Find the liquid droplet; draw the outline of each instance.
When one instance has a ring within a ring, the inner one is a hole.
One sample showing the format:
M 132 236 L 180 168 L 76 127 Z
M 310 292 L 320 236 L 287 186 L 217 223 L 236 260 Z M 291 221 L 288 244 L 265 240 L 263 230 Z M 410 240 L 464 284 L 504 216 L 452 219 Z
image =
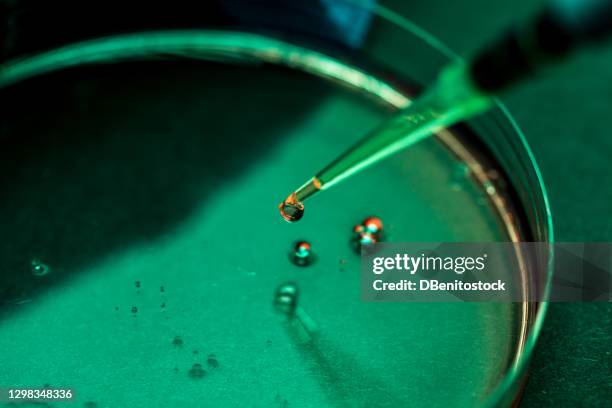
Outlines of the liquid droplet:
M 140 288 L 141 286 L 141 285 L 140 281 L 135 281 L 135 286 L 136 288 Z
M 299 292 L 296 284 L 292 282 L 288 282 L 280 285 L 277 289 L 275 293 L 273 304 L 275 310 L 282 314 L 289 316 L 293 315 L 297 306 L 298 296 Z
M 38 259 L 33 259 L 31 262 L 31 271 L 33 275 L 38 276 L 43 276 L 48 275 L 51 271 L 50 267 L 42 262 Z
M 214 354 L 210 354 L 207 359 L 207 363 L 209 367 L 216 368 L 220 367 L 219 366 L 219 363 Z
M 383 230 L 383 224 L 381 219 L 377 217 L 372 216 L 365 219 L 362 223 L 363 227 L 369 232 L 373 234 L 381 234 Z
M 206 370 L 204 370 L 201 364 L 197 363 L 195 363 L 189 371 L 189 376 L 192 378 L 198 379 L 202 378 L 207 374 Z
M 351 245 L 356 253 L 360 254 L 364 250 L 372 249 L 373 245 L 382 240 L 383 233 L 384 229 L 382 220 L 379 217 L 371 216 L 365 219 L 353 228 L 353 234 L 350 241 Z
M 295 265 L 300 266 L 307 266 L 313 263 L 315 257 L 312 251 L 311 246 L 308 242 L 304 241 L 299 241 L 295 243 L 293 250 L 290 254 L 290 259 Z
M 138 312 L 138 308 L 135 306 L 134 305 L 131 309 L 131 311 L 135 316 Z
M 303 217 L 304 211 L 304 207 L 303 203 L 297 200 L 295 193 L 290 194 L 279 206 L 280 213 L 283 218 L 284 219 L 289 222 L 294 222 L 298 221 Z
M 360 254 L 362 250 L 367 250 L 377 243 L 377 239 L 375 235 L 368 231 L 364 231 L 355 236 L 352 241 L 352 245 L 355 251 Z
M 175 336 L 175 338 L 173 340 L 173 345 L 176 347 L 182 347 L 183 345 L 183 341 L 181 337 L 179 336 Z

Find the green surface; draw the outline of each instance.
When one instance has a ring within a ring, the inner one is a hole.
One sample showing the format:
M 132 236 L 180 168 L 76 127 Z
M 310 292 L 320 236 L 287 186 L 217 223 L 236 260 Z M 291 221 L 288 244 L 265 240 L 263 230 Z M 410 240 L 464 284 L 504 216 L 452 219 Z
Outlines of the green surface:
M 3 153 L 3 174 L 11 176 L 11 194 L 3 203 L 3 225 L 12 245 L 3 248 L 4 268 L 20 272 L 12 298 L 3 322 L 0 349 L 12 352 L 4 356 L 0 384 L 73 386 L 80 402 L 95 401 L 101 406 L 180 406 L 196 399 L 204 406 L 281 406 L 286 399 L 291 406 L 430 406 L 434 395 L 438 405 L 469 406 L 485 399 L 511 361 L 517 323 L 513 304 L 475 303 L 423 304 L 377 304 L 360 302 L 359 258 L 349 245 L 351 227 L 367 216 L 375 213 L 384 220 L 389 241 L 486 241 L 503 239 L 502 230 L 483 194 L 467 177 L 464 166 L 432 139 L 362 174 L 358 183 L 346 183 L 317 198 L 298 225 L 283 223 L 275 207 L 280 195 L 390 113 L 371 101 L 305 76 L 281 70 L 164 63 L 83 69 L 79 73 L 65 72 L 12 90 L 13 104 L 6 131 L 15 141 Z M 271 310 L 274 287 L 286 280 L 295 280 L 303 291 L 300 304 L 320 326 L 320 335 L 306 343 L 292 324 L 286 325 Z M 318 258 L 308 269 L 290 264 L 288 251 L 296 239 L 309 239 Z M 29 275 L 28 262 L 35 257 L 48 264 L 52 272 L 42 278 Z M 188 371 L 198 361 L 209 373 L 202 379 L 189 378 Z M 209 368 L 205 359 L 213 352 L 221 366 Z M 183 338 L 182 348 L 171 344 L 177 334 Z M 17 283 L 30 282 L 23 295 Z M 37 100 L 17 96 L 39 93 Z
M 74 184 L 64 191 L 43 187 L 37 194 L 21 196 L 33 211 L 52 207 L 53 201 L 62 202 L 75 190 L 80 194 L 59 218 L 64 220 L 49 231 L 43 228 L 34 230 L 42 244 L 24 257 L 42 256 L 47 261 L 46 249 L 59 247 L 63 252 L 59 255 L 75 263 L 66 269 L 95 269 L 101 265 L 136 274 L 137 268 L 129 265 L 130 253 L 123 259 L 107 259 L 102 255 L 128 244 L 142 248 L 149 238 L 186 233 L 174 227 L 185 222 L 184 214 L 199 214 L 192 204 L 201 199 L 202 190 L 216 190 L 222 177 L 239 178 L 249 167 L 228 157 L 239 145 L 229 131 L 221 136 L 228 142 L 220 145 L 224 160 L 204 149 L 192 149 L 174 144 L 149 145 L 137 140 L 127 146 L 121 166 L 109 173 L 96 171 L 96 161 L 114 156 L 113 144 L 89 143 L 75 124 L 71 140 L 75 147 L 68 159 L 55 163 L 58 174 L 43 172 L 35 177 L 70 177 Z M 607 135 L 612 52 L 599 56 L 585 56 L 550 75 L 507 95 L 508 106 L 525 132 L 539 162 L 550 194 L 558 241 L 610 240 L 612 229 L 609 219 L 611 193 L 605 182 L 610 179 L 609 153 L 612 149 Z M 535 356 L 523 403 L 528 406 L 600 405 L 609 395 L 610 378 L 609 355 L 611 312 L 609 305 L 552 304 Z M 467 1 L 456 4 L 437 1 L 411 1 L 405 14 L 459 51 L 468 49 L 511 19 L 513 14 L 534 6 L 528 2 L 500 2 Z M 121 324 L 115 335 L 119 338 L 133 328 L 128 326 L 148 312 L 157 312 L 162 295 L 155 289 L 137 298 L 131 281 L 126 280 L 118 290 L 121 294 L 120 314 L 113 315 Z M 172 123 L 162 119 L 168 106 L 162 101 L 157 106 L 139 109 L 128 98 L 124 102 L 142 118 L 152 115 L 161 118 L 141 134 L 179 134 L 193 127 L 186 113 L 177 114 Z M 157 364 L 151 357 L 169 364 L 169 359 L 159 359 L 155 353 L 156 341 L 147 336 L 129 348 L 147 345 L 141 355 L 143 366 L 123 369 L 138 384 L 138 375 Z M 193 328 L 183 326 L 186 353 L 172 362 L 181 364 L 181 376 L 196 358 L 188 355 L 191 342 L 202 345 L 200 353 L 218 352 L 214 340 L 209 347 L 188 334 Z M 34 162 L 47 163 L 45 134 L 10 158 L 27 157 Z M 260 132 L 265 149 L 248 143 L 239 149 L 259 155 L 269 154 L 268 147 L 275 142 L 274 135 L 286 131 L 282 123 L 276 132 Z M 88 291 L 72 294 L 90 296 L 95 304 L 113 306 L 106 298 L 110 295 L 85 278 L 81 283 L 90 285 Z M 110 130 L 122 129 L 127 118 L 99 123 L 91 133 L 99 143 Z M 48 291 L 45 300 L 58 307 L 68 307 L 74 315 L 93 316 L 87 307 L 59 303 Z M 252 224 L 247 230 L 259 240 L 267 239 L 280 247 L 275 234 L 269 235 Z M 175 152 L 181 159 L 174 172 L 163 171 L 166 165 L 165 152 Z M 117 218 L 112 224 L 99 223 L 99 214 L 88 210 L 97 206 Z M 199 171 L 212 160 L 219 167 L 218 175 L 202 178 Z M 211 241 L 227 228 L 227 222 L 220 221 L 204 235 Z M 97 94 L 87 84 L 74 88 L 76 99 Z M 127 310 L 138 298 L 143 302 L 142 316 L 130 317 Z M 193 265 L 177 265 L 173 258 L 166 271 L 182 271 L 183 266 L 196 276 L 198 271 Z M 247 113 L 250 124 L 269 125 L 258 115 L 260 109 Z M 144 177 L 161 180 L 148 191 L 136 181 Z M 129 218 L 131 213 L 115 207 L 117 203 L 128 204 L 127 208 L 142 212 L 142 219 Z M 283 104 L 308 113 L 312 107 L 284 100 Z M 140 90 L 150 96 L 167 85 L 154 84 Z M 109 367 L 93 365 L 83 375 L 92 376 Z M 91 195 L 101 191 L 106 198 L 91 205 Z M 197 250 L 196 246 L 168 249 L 189 254 Z M 114 136 L 125 142 L 129 127 Z M 67 244 L 53 244 L 59 237 L 71 237 Z M 53 350 L 54 341 L 42 338 L 48 350 Z M 245 228 L 230 228 L 231 234 L 238 236 Z M 169 333 L 163 347 L 169 346 L 174 333 Z M 111 108 L 102 101 L 99 109 L 110 112 Z M 74 109 L 86 112 L 92 107 L 85 105 Z M 87 177 L 78 174 L 81 169 L 91 170 Z M 58 318 L 50 309 L 48 322 Z M 186 107 L 195 101 L 188 99 L 180 103 Z M 286 188 L 294 187 L 287 174 Z M 89 154 L 74 154 L 84 147 Z M 248 211 L 245 200 L 236 200 Z M 322 158 L 318 153 L 309 165 Z M 214 195 L 205 193 L 205 203 Z M 225 103 L 226 109 L 233 101 L 230 97 Z M 326 92 L 317 90 L 324 101 Z M 11 225 L 19 225 L 19 220 L 10 220 Z M 86 190 L 93 179 L 93 191 Z M 233 123 L 231 130 L 242 130 Z M 109 191 L 102 185 L 114 185 Z M 208 118 L 216 117 L 214 109 Z M 206 300 L 198 299 L 204 308 Z M 18 174 L 26 179 L 32 175 Z M 183 296 L 189 288 L 183 286 Z M 98 398 L 93 392 L 88 398 Z
M 538 162 L 549 194 L 554 222 L 556 240 L 560 242 L 612 241 L 611 207 L 612 199 L 612 139 L 609 134 L 612 121 L 610 112 L 612 89 L 612 47 L 608 46 L 590 50 L 563 65 L 508 93 L 502 98 L 524 132 Z M 531 366 L 528 382 L 521 406 L 530 407 L 602 406 L 611 399 L 612 378 L 611 374 L 612 304 L 570 304 L 556 303 L 549 306 L 548 315 Z M 465 0 L 454 2 L 439 0 L 415 0 L 408 2 L 392 1 L 384 2 L 435 35 L 454 50 L 461 53 L 472 51 L 488 37 L 512 22 L 521 19 L 541 3 L 528 0 Z

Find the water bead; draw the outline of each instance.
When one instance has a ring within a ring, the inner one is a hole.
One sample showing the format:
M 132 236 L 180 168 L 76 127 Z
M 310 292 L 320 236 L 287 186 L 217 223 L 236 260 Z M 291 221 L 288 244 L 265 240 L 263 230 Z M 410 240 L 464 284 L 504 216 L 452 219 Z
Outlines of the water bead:
M 294 246 L 292 251 L 289 255 L 291 262 L 298 266 L 307 266 L 311 264 L 314 260 L 314 255 L 312 251 L 311 246 L 308 242 L 304 241 L 298 241 Z
M 275 293 L 273 304 L 276 311 L 283 314 L 289 316 L 293 315 L 297 306 L 298 295 L 299 293 L 298 288 L 296 284 L 292 282 L 288 282 L 280 285 L 277 289 Z
M 202 378 L 207 374 L 206 370 L 204 370 L 201 364 L 197 363 L 195 363 L 189 371 L 189 373 L 188 373 L 191 378 L 198 379 Z
M 219 363 L 214 354 L 209 354 L 207 361 L 208 366 L 213 368 L 217 368 L 219 367 Z
M 383 224 L 381 219 L 377 217 L 372 216 L 365 219 L 362 223 L 366 230 L 374 234 L 381 234 L 383 230 Z

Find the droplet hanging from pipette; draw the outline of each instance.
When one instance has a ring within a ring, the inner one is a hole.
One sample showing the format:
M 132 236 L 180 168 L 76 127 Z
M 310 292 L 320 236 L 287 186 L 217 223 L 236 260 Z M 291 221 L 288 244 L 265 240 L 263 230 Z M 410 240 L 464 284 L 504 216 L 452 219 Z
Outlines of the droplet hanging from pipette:
M 304 213 L 304 206 L 303 201 L 319 192 L 322 187 L 322 182 L 316 177 L 314 177 L 289 196 L 279 205 L 279 208 L 282 218 L 289 222 L 295 222 L 301 219 Z
M 298 201 L 296 197 L 296 193 L 291 193 L 279 206 L 279 208 L 282 218 L 289 222 L 295 222 L 299 220 L 303 217 L 304 211 L 304 206 L 302 202 Z

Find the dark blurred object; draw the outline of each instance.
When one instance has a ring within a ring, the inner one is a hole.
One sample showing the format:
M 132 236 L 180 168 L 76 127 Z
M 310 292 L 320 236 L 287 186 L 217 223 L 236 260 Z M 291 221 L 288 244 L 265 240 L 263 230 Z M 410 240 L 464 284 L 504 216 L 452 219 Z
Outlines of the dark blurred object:
M 183 0 L 168 2 L 121 1 L 117 0 L 95 1 L 60 0 L 51 1 L 37 0 L 8 0 L 0 3 L 4 10 L 0 10 L 0 41 L 1 45 L 0 58 L 5 59 L 50 49 L 69 43 L 96 37 L 120 33 L 149 30 L 196 27 L 211 23 L 224 24 L 224 18 L 217 3 L 208 1 L 191 2 Z
M 221 3 L 223 8 L 228 14 L 242 23 L 250 26 L 271 28 L 278 29 L 284 32 L 302 32 L 336 42 L 354 49 L 360 45 L 369 26 L 371 16 L 370 11 L 376 0 L 312 0 L 308 1 L 268 0 L 222 0 Z
M 370 23 L 369 5 L 375 4 L 375 0 L 361 0 L 359 7 L 344 0 L 301 0 L 296 2 L 283 0 L 234 0 L 194 1 L 178 0 L 160 3 L 152 2 L 107 0 L 102 2 L 96 1 L 57 0 L 53 1 L 35 0 L 0 0 L 0 61 L 23 55 L 46 50 L 70 43 L 96 37 L 132 32 L 155 30 L 232 27 L 236 29 L 259 30 L 265 27 L 266 31 L 274 30 L 332 42 L 336 45 L 353 48 L 359 45 Z
M 519 80 L 533 73 L 547 64 L 564 56 L 574 49 L 586 43 L 602 39 L 612 33 L 612 0 L 556 0 L 532 20 L 507 32 L 471 59 L 470 69 L 473 80 L 481 90 L 492 93 L 502 90 Z

